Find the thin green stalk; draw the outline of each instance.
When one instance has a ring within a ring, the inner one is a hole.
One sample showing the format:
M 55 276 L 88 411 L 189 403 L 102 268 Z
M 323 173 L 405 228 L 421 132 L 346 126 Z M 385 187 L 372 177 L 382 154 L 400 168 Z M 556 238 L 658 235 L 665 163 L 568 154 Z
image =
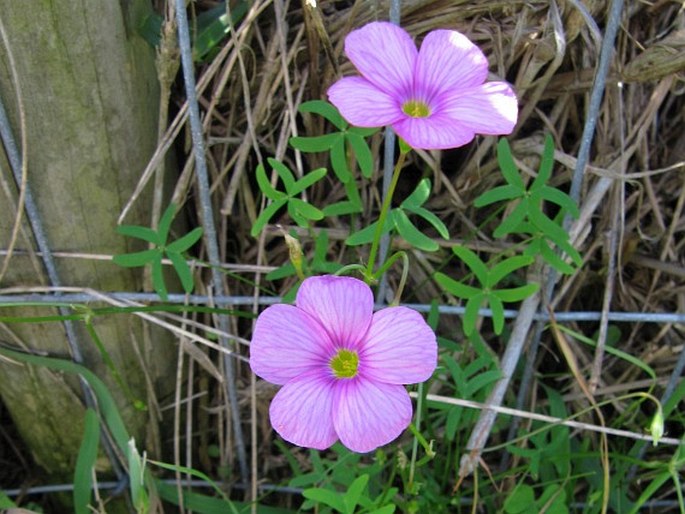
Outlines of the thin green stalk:
M 390 185 L 382 204 L 381 211 L 378 219 L 378 223 L 370 251 L 369 258 L 365 274 L 366 283 L 372 283 L 375 279 L 373 272 L 377 255 L 379 249 L 379 245 L 385 223 L 391 204 L 392 199 L 399 177 L 400 173 L 405 161 L 408 150 L 404 150 L 400 144 L 400 152 L 399 157 L 394 169 Z
M 418 449 L 418 437 L 415 435 L 413 442 L 410 464 L 409 479 L 409 486 L 411 490 L 413 488 L 414 476 L 416 464 L 416 460 Z M 422 413 L 423 389 L 423 382 L 418 385 L 417 405 L 416 414 L 416 431 L 420 433 L 420 429 Z
M 398 251 L 389 258 L 386 261 L 378 270 L 374 275 L 373 279 L 379 279 L 398 259 L 402 259 L 402 271 L 400 281 L 394 298 L 390 306 L 398 306 L 407 280 L 409 264 L 408 257 L 405 251 Z

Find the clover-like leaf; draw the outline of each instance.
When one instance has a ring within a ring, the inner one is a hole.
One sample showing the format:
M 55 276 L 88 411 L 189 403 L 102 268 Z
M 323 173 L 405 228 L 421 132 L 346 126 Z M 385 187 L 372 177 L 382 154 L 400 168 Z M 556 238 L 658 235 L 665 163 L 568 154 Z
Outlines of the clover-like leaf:
M 324 213 L 316 207 L 297 197 L 312 185 L 323 178 L 327 173 L 325 168 L 316 169 L 296 180 L 294 174 L 286 165 L 275 159 L 269 157 L 267 161 L 280 178 L 287 192 L 279 191 L 270 184 L 263 166 L 259 165 L 256 171 L 258 184 L 264 195 L 272 201 L 259 215 L 255 221 L 251 230 L 251 235 L 255 238 L 269 221 L 282 207 L 287 206 L 288 212 L 295 223 L 302 227 L 308 227 L 308 220 L 319 220 L 324 217 Z
M 347 162 L 345 137 L 343 137 L 337 141 L 332 147 L 330 153 L 331 165 L 338 179 L 344 184 L 348 183 L 351 179 L 352 175 Z
M 301 104 L 298 109 L 301 113 L 314 113 L 323 117 L 332 123 L 337 129 L 344 130 L 349 126 L 337 109 L 337 108 L 328 102 L 321 100 L 312 100 Z
M 155 290 L 163 300 L 167 300 L 167 289 L 164 281 L 162 260 L 165 255 L 169 258 L 180 279 L 185 291 L 189 293 L 193 288 L 193 278 L 187 263 L 182 253 L 186 251 L 202 238 L 203 229 L 199 226 L 175 241 L 167 243 L 169 233 L 174 216 L 177 210 L 177 206 L 171 202 L 159 220 L 158 231 L 145 227 L 123 225 L 117 229 L 121 234 L 141 239 L 156 246 L 155 248 L 138 252 L 116 255 L 112 258 L 114 263 L 126 267 L 136 267 L 150 264 L 152 283 Z
M 527 255 L 510 257 L 490 267 L 484 263 L 475 253 L 463 246 L 454 246 L 453 251 L 471 270 L 482 286 L 479 288 L 459 282 L 440 272 L 435 274 L 435 280 L 446 292 L 467 300 L 463 320 L 464 333 L 470 336 L 475 328 L 479 311 L 482 306 L 489 306 L 492 316 L 494 332 L 500 335 L 504 326 L 504 302 L 514 302 L 523 300 L 538 290 L 539 285 L 534 283 L 512 288 L 494 288 L 498 283 L 515 271 L 533 262 L 533 258 Z
M 379 221 L 376 221 L 366 227 L 352 234 L 345 240 L 345 244 L 351 246 L 355 246 L 372 242 L 375 235 Z M 386 219 L 383 227 L 382 234 L 390 232 L 394 226 L 391 214 L 391 210 Z
M 115 264 L 124 267 L 139 267 L 147 264 L 157 258 L 160 254 L 160 249 L 151 249 L 143 251 L 124 254 L 114 255 L 112 259 Z
M 296 182 L 288 193 L 291 197 L 302 193 L 306 189 L 323 178 L 327 174 L 327 170 L 324 168 L 318 168 L 305 175 Z
M 166 254 L 171 261 L 174 268 L 181 281 L 183 288 L 186 293 L 191 293 L 194 287 L 194 282 L 191 271 L 184 257 L 180 253 L 173 251 L 167 250 Z
M 167 301 L 168 297 L 167 290 L 163 275 L 162 255 L 160 252 L 157 257 L 152 261 L 151 274 L 152 281 L 153 287 L 157 293 L 163 301 Z
M 295 185 L 295 178 L 291 170 L 284 164 L 278 160 L 274 158 L 267 158 L 267 161 L 270 165 L 276 172 L 279 177 L 282 181 L 284 185 L 286 192 L 289 196 L 297 193 L 292 193 L 293 189 Z
M 326 205 L 323 209 L 324 216 L 338 216 L 346 214 L 359 213 L 363 211 L 362 201 L 356 184 L 353 180 L 344 185 L 347 195 L 348 200 Z
M 287 195 L 284 193 L 275 189 L 271 184 L 266 174 L 263 164 L 259 164 L 256 169 L 256 177 L 258 185 L 260 189 L 265 196 L 271 200 L 276 201 L 287 198 Z
M 474 206 L 479 208 L 497 202 L 508 200 L 512 200 L 521 196 L 520 189 L 508 183 L 507 185 L 499 186 L 483 193 L 474 200 Z
M 291 198 L 288 202 L 288 212 L 296 223 L 305 229 L 308 225 L 307 219 L 315 221 L 323 219 L 324 215 L 322 211 L 310 204 L 298 198 Z
M 173 220 L 177 210 L 177 206 L 171 202 L 161 217 L 158 226 L 158 235 L 160 243 L 159 244 L 163 245 L 166 243 L 171 226 Z
M 358 164 L 363 176 L 370 179 L 373 172 L 373 163 L 374 165 L 373 155 L 366 140 L 360 135 L 349 130 L 346 136 L 346 139 L 353 151 Z
M 401 208 L 419 216 L 433 226 L 443 239 L 449 239 L 449 234 L 446 226 L 435 214 L 422 206 L 427 200 L 430 194 L 431 188 L 431 182 L 429 178 L 424 178 L 419 183 L 416 188 L 400 205 Z
M 289 143 L 292 147 L 306 153 L 314 153 L 327 151 L 331 149 L 335 143 L 344 138 L 343 134 L 339 132 L 335 133 L 308 137 L 299 136 L 290 138 Z
M 274 201 L 270 204 L 263 210 L 255 221 L 251 230 L 251 236 L 255 237 L 261 232 L 264 227 L 280 208 L 287 204 L 288 198 L 282 198 Z
M 202 236 L 203 232 L 202 227 L 197 227 L 191 231 L 180 238 L 169 244 L 165 246 L 166 251 L 169 252 L 181 253 L 186 251 L 199 241 Z
M 488 276 L 489 272 L 486 265 L 483 262 L 473 251 L 463 246 L 456 245 L 452 247 L 453 253 L 458 257 L 469 267 L 481 284 L 486 284 L 488 280 Z
M 401 207 L 411 210 L 421 207 L 427 200 L 430 194 L 431 186 L 430 179 L 424 178 L 419 183 L 413 192 L 401 203 Z
M 424 251 L 436 251 L 440 248 L 438 244 L 415 227 L 406 214 L 402 209 L 394 209 L 390 212 L 395 226 L 400 236 L 413 246 Z
M 436 282 L 446 291 L 460 298 L 467 299 L 473 298 L 483 293 L 482 290 L 462 283 L 455 280 L 441 272 L 437 272 L 435 275 Z
M 129 237 L 137 238 L 156 245 L 160 245 L 163 241 L 160 241 L 158 232 L 148 227 L 129 225 L 118 225 L 116 231 L 120 234 Z
M 504 177 L 507 182 L 519 190 L 525 190 L 525 185 L 519 174 L 519 171 L 514 161 L 510 146 L 507 140 L 502 138 L 498 141 L 497 150 L 497 159 Z

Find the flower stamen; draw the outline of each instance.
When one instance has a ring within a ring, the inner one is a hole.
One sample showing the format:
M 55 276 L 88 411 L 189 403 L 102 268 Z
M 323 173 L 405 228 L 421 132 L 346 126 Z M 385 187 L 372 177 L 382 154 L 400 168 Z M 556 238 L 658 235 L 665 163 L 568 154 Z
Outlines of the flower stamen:
M 344 349 L 340 349 L 330 361 L 329 364 L 332 371 L 336 378 L 340 379 L 345 378 L 352 378 L 356 376 L 358 372 L 358 368 L 359 358 L 356 352 Z
M 431 113 L 429 106 L 425 103 L 421 101 L 415 100 L 409 100 L 402 105 L 402 111 L 409 116 L 415 118 L 424 118 L 429 117 Z

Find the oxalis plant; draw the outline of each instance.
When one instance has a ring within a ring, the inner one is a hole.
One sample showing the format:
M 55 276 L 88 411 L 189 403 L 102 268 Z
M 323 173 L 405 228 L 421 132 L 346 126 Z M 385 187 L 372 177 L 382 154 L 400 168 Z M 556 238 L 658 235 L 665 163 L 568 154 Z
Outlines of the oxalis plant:
M 484 53 L 461 33 L 451 30 L 434 30 L 426 35 L 419 50 L 407 32 L 391 23 L 374 22 L 352 31 L 345 39 L 345 53 L 360 74 L 339 79 L 327 90 L 327 99 L 302 103 L 300 113 L 322 117 L 332 130 L 322 135 L 290 138 L 290 145 L 301 152 L 327 154 L 333 176 L 322 166 L 298 177 L 286 164 L 272 157 L 254 171 L 263 198 L 263 207 L 252 225 L 251 236 L 258 239 L 266 227 L 288 217 L 311 236 L 313 247 L 308 258 L 296 233 L 284 233 L 291 260 L 267 275 L 269 281 L 297 276 L 297 285 L 284 296 L 283 302 L 266 308 L 256 319 L 250 345 L 249 366 L 256 376 L 279 387 L 268 409 L 276 447 L 285 455 L 294 475 L 288 486 L 302 489 L 305 500 L 300 509 L 343 513 L 456 512 L 458 499 L 440 492 L 455 473 L 455 448 L 463 448 L 458 427 L 472 425 L 474 412 L 433 403 L 427 411 L 426 381 L 434 381 L 455 397 L 482 400 L 501 372 L 479 332 L 482 310 L 488 308 L 496 336 L 505 332 L 505 304 L 516 304 L 540 290 L 532 266 L 545 264 L 563 275 L 575 272 L 583 263 L 561 222 L 567 216 L 578 217 L 578 207 L 568 195 L 549 184 L 554 162 L 553 140 L 547 135 L 535 177 L 521 174 L 505 138 L 497 143 L 497 158 L 504 183 L 478 196 L 474 205 L 500 221 L 491 235 L 514 243 L 486 260 L 474 245 L 452 245 L 452 259 L 432 277 L 447 299 L 464 307 L 463 332 L 477 357 L 468 364 L 453 358 L 464 346 L 435 334 L 439 312 L 434 308 L 426 318 L 401 303 L 410 268 L 408 253 L 399 250 L 380 261 L 381 239 L 388 234 L 423 252 L 437 252 L 440 246 L 420 228 L 430 226 L 446 242 L 450 237 L 446 224 L 426 206 L 432 187 L 426 177 L 394 208 L 392 199 L 411 151 L 456 149 L 473 141 L 477 135 L 494 136 L 511 134 L 518 117 L 516 94 L 505 81 L 487 81 L 488 63 Z M 221 498 L 190 494 L 183 498 L 186 507 L 199 512 L 244 512 L 247 506 L 233 502 L 200 471 L 146 460 L 126 433 L 114 405 L 100 380 L 74 364 L 35 357 L 36 363 L 85 376 L 108 415 L 105 420 L 132 471 L 130 492 L 136 512 L 149 512 L 151 494 L 179 503 L 175 490 L 151 477 L 149 464 L 210 482 Z M 546 488 L 517 487 L 500 506 L 506 513 L 567 512 L 567 483 L 573 480 L 567 460 L 559 460 L 559 453 L 571 454 L 568 428 L 537 425 L 529 438 L 536 451 L 511 445 L 509 452 L 531 460 L 527 474 L 546 479 Z M 157 230 L 136 226 L 120 226 L 119 233 L 151 245 L 147 250 L 114 256 L 114 262 L 125 267 L 149 266 L 154 290 L 166 301 L 168 288 L 161 268 L 168 258 L 187 294 L 195 287 L 187 255 L 203 233 L 199 228 L 170 242 L 171 224 L 178 208 L 172 204 L 161 217 Z M 383 127 L 391 127 L 398 136 L 398 152 L 390 183 L 376 218 L 364 227 L 357 226 L 363 207 L 360 185 L 373 177 L 375 159 L 368 141 Z M 98 419 L 90 412 L 78 472 L 84 478 L 76 494 L 77 512 L 87 512 L 92 477 L 87 464 L 97 456 Z M 351 263 L 328 261 L 327 220 L 354 227 L 343 244 L 362 258 Z M 387 308 L 375 309 L 374 288 L 389 269 L 399 269 L 401 278 L 393 300 Z M 340 182 L 347 198 L 341 202 L 314 204 L 308 200 L 311 188 L 325 178 Z M 559 393 L 547 392 L 553 416 L 569 417 Z M 662 435 L 665 412 L 660 407 L 651 428 L 655 441 Z M 310 469 L 293 456 L 293 447 L 309 448 Z M 397 441 L 408 429 L 412 441 L 409 452 Z M 293 512 L 276 508 L 263 512 Z

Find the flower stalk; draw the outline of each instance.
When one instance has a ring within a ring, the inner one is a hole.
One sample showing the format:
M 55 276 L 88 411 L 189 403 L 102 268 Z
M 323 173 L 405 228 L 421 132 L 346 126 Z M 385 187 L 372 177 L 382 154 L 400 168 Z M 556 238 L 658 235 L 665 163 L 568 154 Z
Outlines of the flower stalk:
M 371 285 L 377 281 L 384 267 L 374 274 L 374 269 L 380 242 L 383 233 L 383 229 L 388 215 L 398 180 L 409 150 L 406 145 L 400 144 L 400 153 L 394 169 L 390 185 L 383 201 L 378 219 L 378 223 L 370 251 L 366 270 L 364 276 L 366 282 Z

